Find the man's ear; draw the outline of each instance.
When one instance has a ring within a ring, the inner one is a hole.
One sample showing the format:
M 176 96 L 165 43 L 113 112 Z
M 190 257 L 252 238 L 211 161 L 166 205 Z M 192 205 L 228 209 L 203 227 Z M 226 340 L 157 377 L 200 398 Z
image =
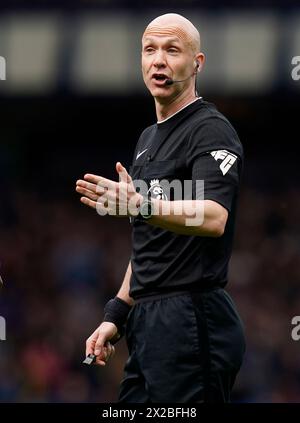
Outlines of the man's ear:
M 196 68 L 196 72 L 200 72 L 205 62 L 205 55 L 201 52 L 197 54 L 195 64 Z

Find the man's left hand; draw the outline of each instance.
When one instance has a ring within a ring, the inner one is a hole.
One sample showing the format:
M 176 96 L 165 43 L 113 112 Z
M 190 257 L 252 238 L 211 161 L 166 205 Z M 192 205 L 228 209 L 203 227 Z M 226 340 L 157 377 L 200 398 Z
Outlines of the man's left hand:
M 116 162 L 116 170 L 119 175 L 119 182 L 113 181 L 97 175 L 91 174 L 87 174 L 84 176 L 84 180 L 78 180 L 76 183 L 76 191 L 83 195 L 80 199 L 82 203 L 97 210 L 100 215 L 105 215 L 107 214 L 121 217 L 132 216 L 136 216 L 138 213 L 138 208 L 143 198 L 142 195 L 136 192 L 131 176 L 128 173 L 125 167 L 124 168 L 120 162 Z

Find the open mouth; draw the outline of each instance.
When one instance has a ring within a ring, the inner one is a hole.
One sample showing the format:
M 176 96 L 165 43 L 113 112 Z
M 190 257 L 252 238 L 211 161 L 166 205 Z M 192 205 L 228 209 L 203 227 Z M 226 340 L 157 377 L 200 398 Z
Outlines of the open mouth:
M 152 80 L 153 78 L 156 82 L 160 83 L 164 83 L 168 78 L 168 76 L 164 74 L 156 73 L 154 75 L 153 73 Z

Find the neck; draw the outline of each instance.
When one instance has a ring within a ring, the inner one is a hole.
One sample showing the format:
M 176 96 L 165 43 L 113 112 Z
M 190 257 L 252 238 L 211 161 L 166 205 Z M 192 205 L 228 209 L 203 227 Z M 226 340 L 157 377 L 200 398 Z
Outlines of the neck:
M 183 96 L 180 95 L 176 97 L 163 102 L 160 101 L 160 99 L 155 98 L 155 102 L 157 119 L 159 121 L 166 119 L 194 100 L 197 98 L 194 92 L 192 92 L 187 95 Z

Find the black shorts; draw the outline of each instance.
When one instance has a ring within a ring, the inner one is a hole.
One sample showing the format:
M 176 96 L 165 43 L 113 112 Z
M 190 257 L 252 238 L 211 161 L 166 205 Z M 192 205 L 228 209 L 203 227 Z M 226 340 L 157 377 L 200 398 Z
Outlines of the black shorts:
M 224 289 L 219 288 L 209 292 L 195 292 L 175 293 L 164 296 L 139 300 L 131 310 L 127 320 L 126 336 L 129 354 L 124 371 L 124 377 L 121 383 L 119 395 L 119 402 L 132 403 L 148 403 L 171 402 L 183 403 L 192 402 L 229 402 L 231 389 L 241 365 L 245 349 L 245 341 L 242 323 L 231 298 Z

